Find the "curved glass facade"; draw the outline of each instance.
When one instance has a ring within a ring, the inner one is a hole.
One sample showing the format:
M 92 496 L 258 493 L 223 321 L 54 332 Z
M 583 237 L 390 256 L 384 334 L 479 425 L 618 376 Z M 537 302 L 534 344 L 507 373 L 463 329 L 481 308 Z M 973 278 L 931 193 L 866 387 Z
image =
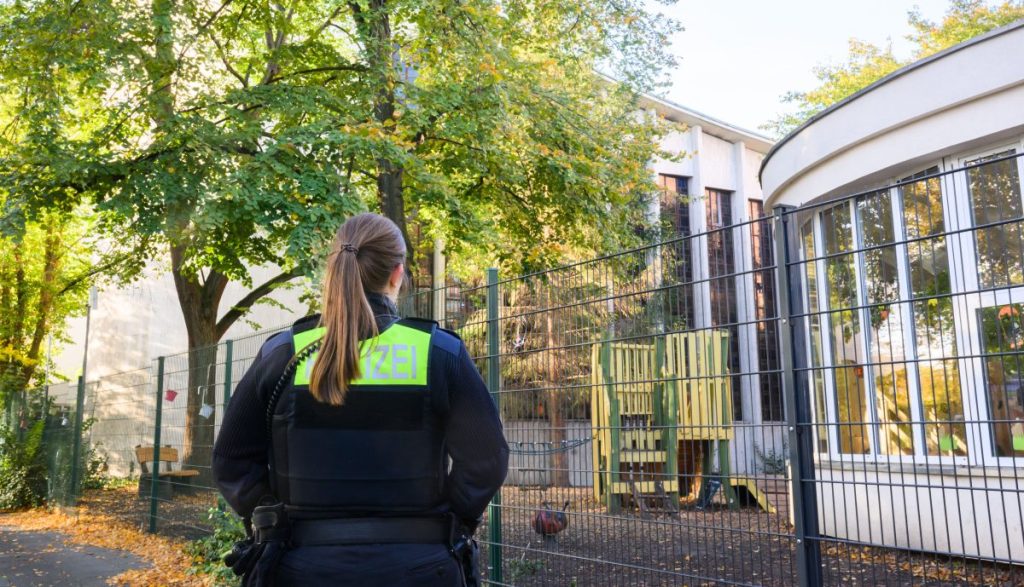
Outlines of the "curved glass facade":
M 945 160 L 893 181 L 891 187 L 827 202 L 808 205 L 797 212 L 800 299 L 807 342 L 803 361 L 815 420 L 817 449 L 834 457 L 877 458 L 957 457 L 973 464 L 996 465 L 1004 458 L 1024 456 L 1024 216 L 1022 143 Z

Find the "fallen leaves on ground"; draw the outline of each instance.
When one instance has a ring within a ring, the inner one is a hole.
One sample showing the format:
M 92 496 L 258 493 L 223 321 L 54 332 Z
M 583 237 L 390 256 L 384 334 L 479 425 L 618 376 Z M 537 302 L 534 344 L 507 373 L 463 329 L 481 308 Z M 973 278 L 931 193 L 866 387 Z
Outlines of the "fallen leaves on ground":
M 151 563 L 151 568 L 131 570 L 109 579 L 107 584 L 140 587 L 170 586 L 177 587 L 211 587 L 213 583 L 209 578 L 186 574 L 192 561 L 183 551 L 184 542 L 144 532 L 99 510 L 90 508 L 87 503 L 74 512 L 63 512 L 39 508 L 5 515 L 4 522 L 27 531 L 57 531 L 67 535 L 70 542 L 130 552 Z

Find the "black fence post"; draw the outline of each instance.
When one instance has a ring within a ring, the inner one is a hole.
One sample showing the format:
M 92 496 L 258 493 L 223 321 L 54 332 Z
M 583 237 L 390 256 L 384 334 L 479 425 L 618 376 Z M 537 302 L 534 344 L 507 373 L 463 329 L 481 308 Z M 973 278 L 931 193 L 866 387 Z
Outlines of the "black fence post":
M 149 533 L 155 533 L 157 521 L 159 478 L 162 417 L 162 406 L 164 386 L 164 379 L 165 357 L 161 356 L 158 360 L 158 369 L 156 391 L 155 424 L 154 439 L 153 467 L 151 480 L 150 495 Z
M 490 267 L 487 271 L 487 333 L 488 355 L 487 383 L 493 399 L 500 414 L 500 311 L 498 289 L 498 270 Z M 489 560 L 489 581 L 500 584 L 503 580 L 501 542 L 502 538 L 501 503 L 501 489 L 493 497 L 489 510 L 488 518 Z
M 809 396 L 798 383 L 794 360 L 800 355 L 802 346 L 794 332 L 796 325 L 792 319 L 792 298 L 800 299 L 799 281 L 791 280 L 789 268 L 790 252 L 790 235 L 787 229 L 793 207 L 777 206 L 774 210 L 774 230 L 776 269 L 778 288 L 778 314 L 780 322 L 782 382 L 788 432 L 796 546 L 796 565 L 798 584 L 802 587 L 816 587 L 822 584 L 822 576 L 817 498 L 814 476 L 812 420 Z

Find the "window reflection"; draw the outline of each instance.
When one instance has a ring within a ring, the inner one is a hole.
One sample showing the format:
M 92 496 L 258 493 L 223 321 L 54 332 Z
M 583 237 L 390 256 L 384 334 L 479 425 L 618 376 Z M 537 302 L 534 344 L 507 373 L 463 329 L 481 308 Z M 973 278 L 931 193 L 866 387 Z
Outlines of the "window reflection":
M 804 264 L 803 264 L 808 304 L 811 363 L 812 368 L 810 376 L 813 387 L 814 406 L 817 430 L 818 451 L 828 452 L 828 429 L 823 425 L 829 422 L 825 402 L 825 385 L 824 381 L 821 332 L 821 315 L 819 311 L 819 302 L 817 276 L 817 258 L 812 219 L 808 219 L 801 227 L 801 236 Z
M 953 317 L 953 301 L 951 297 L 949 259 L 946 240 L 940 180 L 933 177 L 905 185 L 902 189 L 904 222 L 906 231 L 911 293 L 913 300 L 913 315 L 919 380 L 925 427 L 925 446 L 928 455 L 967 456 L 966 434 Z M 937 173 L 939 168 L 933 167 L 917 175 L 925 176 Z
M 892 218 L 892 201 L 888 190 L 858 198 L 857 209 L 864 250 L 863 263 L 869 322 L 868 350 L 871 363 L 871 373 L 877 418 L 880 425 L 880 450 L 883 454 L 898 455 L 911 455 L 914 450 L 911 409 L 905 359 L 903 308 L 900 302 L 899 273 Z
M 1019 220 L 1023 217 L 1017 159 L 1008 159 L 971 168 L 967 173 L 975 224 L 978 228 L 975 233 L 978 250 L 978 269 L 979 285 L 983 288 L 1024 284 L 1024 224 Z M 974 164 L 1015 154 L 1014 149 L 970 162 Z
M 1001 306 L 979 309 L 983 353 L 985 357 L 986 394 L 990 413 L 994 449 L 997 456 L 1004 457 L 1024 456 L 1024 304 L 1009 304 Z
M 828 288 L 829 328 L 831 338 L 836 407 L 839 427 L 839 451 L 848 454 L 867 454 L 870 448 L 866 425 L 869 415 L 865 392 L 865 359 L 857 308 L 857 293 L 852 216 L 849 203 L 844 202 L 822 212 L 821 220 L 826 259 L 826 280 Z

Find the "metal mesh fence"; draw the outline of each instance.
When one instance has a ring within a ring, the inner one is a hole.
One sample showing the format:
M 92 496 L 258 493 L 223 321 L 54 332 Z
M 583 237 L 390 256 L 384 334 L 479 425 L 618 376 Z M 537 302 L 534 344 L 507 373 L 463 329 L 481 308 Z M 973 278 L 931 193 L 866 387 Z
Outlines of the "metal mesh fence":
M 417 292 L 402 301 L 403 313 L 436 319 L 459 333 L 492 390 L 511 450 L 509 476 L 480 529 L 487 580 L 494 585 L 611 585 L 1024 584 L 1024 507 L 1017 464 L 1024 453 L 1024 217 L 1021 207 L 1022 158 L 1000 153 L 951 172 L 929 170 L 886 189 L 765 215 L 759 201 L 740 207 L 728 193 L 709 190 L 669 221 L 670 238 L 647 246 L 507 280 L 492 271 L 478 285 Z M 210 450 L 231 393 L 271 331 L 162 359 L 148 368 L 104 378 L 88 386 L 82 412 L 87 449 L 79 466 L 122 481 L 120 490 L 88 493 L 110 512 L 162 533 L 191 538 L 208 532 L 206 510 L 218 504 L 210 479 Z M 65 480 L 75 418 L 76 385 L 46 390 L 52 442 L 53 495 L 76 495 Z M 7 422 L 31 411 L 24 398 L 5 408 Z
M 934 167 L 885 189 L 859 194 L 779 213 L 785 237 L 778 242 L 788 261 L 783 275 L 793 368 L 790 372 L 801 470 L 795 490 L 802 495 L 805 540 L 801 549 L 810 580 L 833 584 L 855 577 L 867 584 L 896 583 L 911 575 L 923 583 L 1022 584 L 1024 499 L 1021 492 L 1020 458 L 1024 455 L 1024 347 L 1021 297 L 1024 292 L 1024 214 L 1021 209 L 1021 158 L 1011 153 L 996 153 L 945 173 Z M 886 562 L 858 573 L 849 562 L 862 557 Z
M 493 584 L 524 585 L 542 584 L 671 585 L 720 581 L 747 584 L 789 584 L 793 579 L 793 536 L 789 521 L 783 424 L 763 421 L 762 402 L 782 402 L 777 370 L 761 364 L 760 334 L 775 314 L 757 309 L 765 298 L 754 294 L 754 281 L 773 269 L 769 249 L 750 250 L 752 230 L 770 234 L 770 219 L 755 219 L 633 250 L 501 282 L 492 287 L 496 307 L 487 327 L 496 334 L 488 355 L 498 366 L 497 397 L 511 451 L 510 472 L 495 512 L 501 516 L 501 532 L 489 546 L 500 552 L 500 567 L 490 569 Z M 481 352 L 482 334 L 468 332 L 462 336 L 475 355 Z

